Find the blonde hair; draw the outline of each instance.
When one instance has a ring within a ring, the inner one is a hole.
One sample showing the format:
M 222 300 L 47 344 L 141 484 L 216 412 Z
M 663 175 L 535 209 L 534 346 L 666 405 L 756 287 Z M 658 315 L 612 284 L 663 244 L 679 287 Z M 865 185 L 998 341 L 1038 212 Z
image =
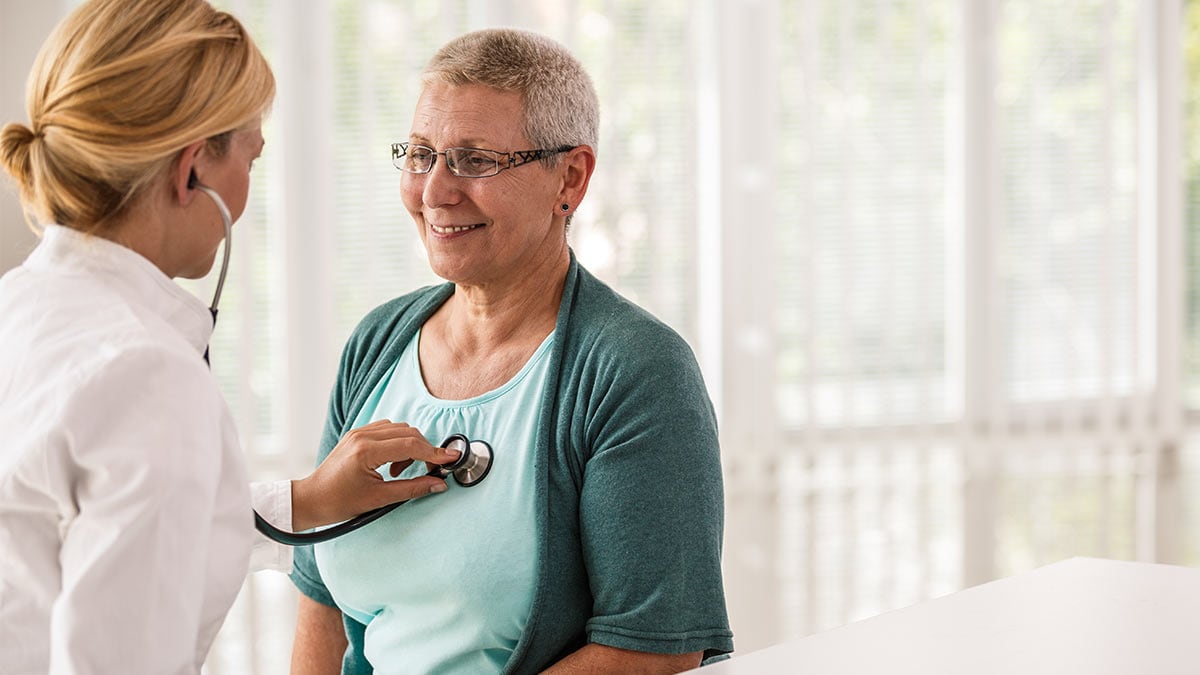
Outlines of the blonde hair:
M 225 153 L 231 133 L 266 113 L 275 95 L 274 77 L 267 62 L 242 25 L 231 15 L 218 11 L 203 0 L 89 0 L 75 10 L 52 33 L 40 51 L 27 84 L 27 106 L 30 124 L 8 123 L 0 133 L 0 163 L 15 180 L 30 224 L 53 222 L 83 230 L 99 229 L 118 215 L 168 169 L 182 148 L 204 138 L 218 155 Z
M 525 110 L 524 133 L 536 148 L 587 145 L 596 150 L 598 141 L 599 103 L 592 81 L 578 60 L 558 42 L 533 32 L 513 29 L 499 28 L 481 30 L 465 34 L 444 45 L 429 62 L 424 73 L 424 81 L 438 80 L 454 86 L 466 84 L 480 84 L 504 91 L 516 91 L 522 95 Z M 556 155 L 543 161 L 552 166 L 562 156 Z

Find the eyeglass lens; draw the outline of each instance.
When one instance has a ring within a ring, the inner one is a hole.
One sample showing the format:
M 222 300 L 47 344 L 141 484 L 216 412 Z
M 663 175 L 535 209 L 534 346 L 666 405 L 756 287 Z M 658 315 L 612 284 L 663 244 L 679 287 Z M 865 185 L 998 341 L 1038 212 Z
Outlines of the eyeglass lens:
M 470 148 L 451 148 L 439 153 L 426 146 L 410 145 L 405 149 L 402 145 L 393 150 L 393 161 L 397 168 L 414 173 L 427 173 L 431 171 L 438 155 L 444 155 L 449 169 L 456 175 L 470 177 L 482 177 L 496 174 L 500 171 L 503 155 L 495 151 Z

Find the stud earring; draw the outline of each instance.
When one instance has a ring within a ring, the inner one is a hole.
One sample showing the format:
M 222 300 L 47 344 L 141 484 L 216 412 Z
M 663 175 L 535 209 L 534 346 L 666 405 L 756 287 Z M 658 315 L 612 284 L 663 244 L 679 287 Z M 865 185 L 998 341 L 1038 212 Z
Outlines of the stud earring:
M 565 212 L 569 211 L 570 208 L 569 204 L 565 203 L 561 205 L 561 209 L 564 213 Z

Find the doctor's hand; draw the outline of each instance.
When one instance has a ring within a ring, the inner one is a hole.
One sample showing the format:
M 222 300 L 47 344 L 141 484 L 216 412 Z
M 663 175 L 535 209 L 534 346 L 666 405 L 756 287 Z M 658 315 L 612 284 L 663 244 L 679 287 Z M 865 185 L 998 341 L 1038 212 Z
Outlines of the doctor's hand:
M 393 477 L 417 460 L 432 464 L 448 464 L 458 459 L 461 453 L 431 445 L 418 430 L 406 424 L 380 420 L 349 431 L 314 472 L 305 478 L 292 481 L 293 530 L 302 531 L 318 526 L 336 523 L 385 505 L 446 490 L 445 479 L 432 476 L 422 476 L 410 479 L 385 481 L 377 469 L 390 461 Z

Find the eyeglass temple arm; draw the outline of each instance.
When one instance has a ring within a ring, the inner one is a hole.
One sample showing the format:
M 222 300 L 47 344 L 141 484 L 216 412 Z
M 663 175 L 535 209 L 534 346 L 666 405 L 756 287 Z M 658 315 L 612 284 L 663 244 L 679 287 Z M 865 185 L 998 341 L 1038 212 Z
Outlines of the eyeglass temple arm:
M 573 150 L 576 146 L 562 146 L 552 149 L 541 149 L 512 152 L 509 156 L 509 166 L 514 167 L 522 164 L 541 159 L 548 155 L 556 154 Z

